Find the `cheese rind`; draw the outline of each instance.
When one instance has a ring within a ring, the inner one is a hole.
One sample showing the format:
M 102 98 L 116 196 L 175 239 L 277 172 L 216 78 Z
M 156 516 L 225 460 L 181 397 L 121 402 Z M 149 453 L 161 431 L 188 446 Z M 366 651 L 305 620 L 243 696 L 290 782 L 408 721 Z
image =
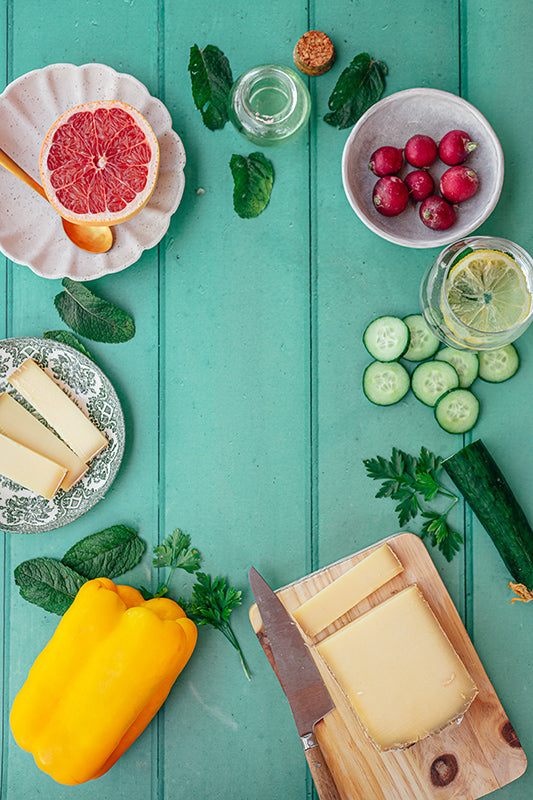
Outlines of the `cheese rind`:
M 64 441 L 84 462 L 88 462 L 108 444 L 107 439 L 49 375 L 32 359 L 28 358 L 7 378 L 9 382 L 36 410 L 58 434 Z
M 9 394 L 0 393 L 0 433 L 58 464 L 64 467 L 67 471 L 61 485 L 62 490 L 68 491 L 88 470 L 87 464 L 78 456 L 61 440 Z
M 334 581 L 305 602 L 293 612 L 293 616 L 301 627 L 311 638 L 404 570 L 403 566 L 389 546 L 385 544 L 375 550 Z
M 20 485 L 48 499 L 52 499 L 60 485 L 66 473 L 66 468 L 35 452 L 0 433 L 0 473 Z
M 402 748 L 441 730 L 466 712 L 477 693 L 477 687 L 451 644 L 418 587 L 410 585 L 318 644 L 317 649 L 353 707 L 366 733 L 379 750 Z

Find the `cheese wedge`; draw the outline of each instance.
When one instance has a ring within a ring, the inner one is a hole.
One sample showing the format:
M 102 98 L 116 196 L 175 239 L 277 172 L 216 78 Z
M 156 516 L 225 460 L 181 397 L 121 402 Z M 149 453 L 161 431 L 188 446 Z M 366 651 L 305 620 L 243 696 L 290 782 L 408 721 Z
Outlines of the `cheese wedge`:
M 52 498 L 61 484 L 66 474 L 66 468 L 35 452 L 0 433 L 0 473 L 18 484 L 48 499 Z
M 63 490 L 68 491 L 88 470 L 87 464 L 69 448 L 51 431 L 10 395 L 6 393 L 0 393 L 0 433 L 14 440 L 37 453 L 66 468 L 67 472 L 61 484 Z
M 383 545 L 375 550 L 330 584 L 324 588 L 294 611 L 293 616 L 310 638 L 314 636 L 390 580 L 403 571 L 403 567 L 399 560 L 388 545 Z
M 28 357 L 6 380 L 25 398 L 58 434 L 63 440 L 84 462 L 88 462 L 109 443 L 106 438 L 49 375 L 40 368 L 36 362 Z
M 477 694 L 477 687 L 445 634 L 417 585 L 410 585 L 318 644 L 317 649 L 354 709 L 366 733 L 379 750 L 404 748 L 440 730 L 462 717 Z

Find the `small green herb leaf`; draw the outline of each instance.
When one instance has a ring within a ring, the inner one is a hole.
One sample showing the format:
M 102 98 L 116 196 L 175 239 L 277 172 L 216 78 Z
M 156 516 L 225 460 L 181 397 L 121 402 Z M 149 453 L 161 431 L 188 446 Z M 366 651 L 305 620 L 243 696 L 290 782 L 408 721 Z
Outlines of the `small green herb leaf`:
M 231 69 L 228 60 L 220 49 L 212 45 L 208 45 L 202 50 L 195 44 L 190 50 L 190 55 L 188 69 L 190 74 L 193 99 L 196 107 L 200 110 L 204 124 L 211 130 L 222 129 L 228 120 L 228 97 L 233 81 Z
M 340 75 L 328 102 L 330 112 L 324 116 L 324 120 L 330 125 L 343 129 L 351 126 L 376 102 L 381 98 L 385 85 L 385 80 L 388 70 L 386 63 L 372 59 L 368 53 L 361 53 L 354 58 L 350 64 Z
M 236 213 L 242 218 L 252 218 L 257 216 L 265 209 L 269 202 L 274 180 L 274 170 L 271 162 L 260 152 L 253 152 L 248 157 L 233 154 L 230 161 L 230 167 L 234 181 L 233 202 Z
M 42 336 L 45 338 L 54 340 L 71 347 L 77 350 L 93 361 L 94 359 L 87 349 L 84 346 L 73 334 L 68 331 L 62 330 L 54 330 L 50 331 L 46 331 Z
M 139 563 L 147 545 L 137 534 L 135 530 L 123 525 L 114 525 L 84 538 L 72 546 L 63 557 L 62 563 L 74 570 L 87 579 L 93 579 L 99 577 L 105 577 L 111 579 L 127 572 Z
M 63 322 L 78 334 L 95 341 L 118 343 L 127 341 L 135 335 L 135 325 L 131 315 L 109 302 L 97 296 L 83 284 L 64 277 L 62 284 L 65 290 L 57 295 L 54 300 L 56 308 Z
M 51 613 L 62 615 L 70 606 L 77 592 L 85 581 L 83 577 L 66 565 L 55 559 L 44 557 L 40 557 L 25 561 L 18 565 L 14 572 L 15 582 L 19 587 L 21 596 L 26 600 L 41 607 Z
M 191 574 L 198 570 L 201 558 L 198 549 L 190 547 L 191 540 L 189 535 L 184 533 L 179 529 L 175 529 L 172 534 L 165 539 L 162 544 L 154 547 L 154 551 L 153 566 L 159 568 L 163 567 L 180 568 Z

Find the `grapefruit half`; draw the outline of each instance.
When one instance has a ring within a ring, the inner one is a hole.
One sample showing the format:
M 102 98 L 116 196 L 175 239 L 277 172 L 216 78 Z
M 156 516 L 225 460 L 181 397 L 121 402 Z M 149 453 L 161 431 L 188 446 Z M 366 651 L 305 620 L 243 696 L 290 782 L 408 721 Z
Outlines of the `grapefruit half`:
M 144 207 L 155 188 L 159 164 L 159 148 L 156 136 L 146 119 L 134 108 L 121 101 L 100 101 L 79 105 L 64 113 L 48 131 L 41 149 L 39 167 L 43 187 L 50 202 L 62 217 L 78 224 L 115 225 L 130 219 Z

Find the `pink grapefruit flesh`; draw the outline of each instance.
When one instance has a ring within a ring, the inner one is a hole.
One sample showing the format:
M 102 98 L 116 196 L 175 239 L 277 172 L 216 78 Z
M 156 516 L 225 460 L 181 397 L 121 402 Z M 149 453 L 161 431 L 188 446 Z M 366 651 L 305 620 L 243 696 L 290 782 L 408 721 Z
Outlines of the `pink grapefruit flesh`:
M 43 187 L 50 202 L 64 218 L 79 224 L 104 225 L 116 225 L 129 219 L 141 210 L 148 201 L 155 187 L 159 163 L 159 147 L 156 137 L 147 121 L 136 109 L 120 101 L 101 101 L 80 105 L 64 113 L 49 130 L 42 146 L 39 165 Z

